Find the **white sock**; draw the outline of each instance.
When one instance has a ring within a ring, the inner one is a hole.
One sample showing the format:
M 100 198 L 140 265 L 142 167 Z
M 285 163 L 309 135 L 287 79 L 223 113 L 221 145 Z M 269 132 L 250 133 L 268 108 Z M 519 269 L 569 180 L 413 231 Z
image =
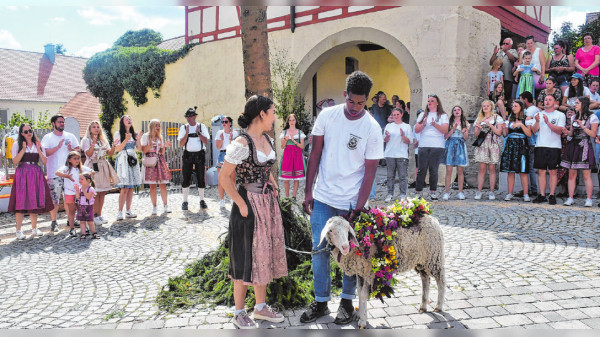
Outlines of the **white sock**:
M 254 308 L 256 309 L 254 310 L 260 311 L 265 307 L 266 303 L 263 302 L 263 303 L 256 304 Z
M 203 200 L 204 198 L 204 188 L 198 188 L 198 192 L 199 194 L 200 200 Z
M 245 309 L 241 309 L 239 310 L 235 310 L 234 315 L 235 316 L 239 315 L 240 313 L 245 311 Z
M 183 202 L 187 202 L 188 201 L 188 197 L 190 188 L 188 187 L 186 188 L 182 188 L 183 196 Z

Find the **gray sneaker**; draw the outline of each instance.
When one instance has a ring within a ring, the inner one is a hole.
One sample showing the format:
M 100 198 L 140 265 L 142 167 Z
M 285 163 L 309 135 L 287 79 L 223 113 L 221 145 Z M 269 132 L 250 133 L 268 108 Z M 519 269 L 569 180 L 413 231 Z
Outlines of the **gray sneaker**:
M 253 315 L 255 320 L 257 319 L 266 320 L 275 323 L 279 323 L 284 321 L 284 316 L 271 307 L 267 305 L 265 305 L 262 310 L 259 311 L 255 309 Z
M 244 311 L 234 317 L 232 323 L 237 327 L 240 329 L 255 329 L 257 328 L 255 323 L 248 315 L 246 311 Z

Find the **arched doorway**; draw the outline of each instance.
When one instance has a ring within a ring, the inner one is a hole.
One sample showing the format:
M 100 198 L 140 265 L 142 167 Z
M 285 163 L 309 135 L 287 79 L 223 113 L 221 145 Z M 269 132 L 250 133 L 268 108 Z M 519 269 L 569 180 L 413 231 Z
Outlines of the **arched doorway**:
M 352 27 L 333 34 L 325 38 L 316 44 L 302 59 L 299 63 L 297 68 L 301 78 L 299 84 L 299 92 L 304 93 L 306 97 L 312 97 L 312 93 L 308 92 L 312 85 L 313 77 L 322 66 L 333 56 L 350 47 L 363 44 L 368 45 L 376 45 L 385 48 L 401 65 L 408 79 L 408 84 L 410 89 L 411 115 L 411 123 L 415 119 L 414 112 L 421 107 L 422 97 L 422 83 L 419 69 L 415 60 L 410 52 L 403 43 L 393 36 L 389 34 L 376 29 L 365 27 Z M 393 93 L 387 93 L 389 101 Z M 379 89 L 373 88 L 372 95 Z M 345 83 L 339 83 L 342 89 Z M 360 63 L 357 69 L 361 70 Z

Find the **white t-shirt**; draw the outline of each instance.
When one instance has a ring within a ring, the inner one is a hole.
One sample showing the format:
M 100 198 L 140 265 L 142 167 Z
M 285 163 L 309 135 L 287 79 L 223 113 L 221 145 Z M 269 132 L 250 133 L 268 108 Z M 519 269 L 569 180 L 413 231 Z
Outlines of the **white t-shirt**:
M 65 165 L 59 169 L 61 173 L 69 174 L 73 177 L 74 181 L 72 181 L 68 178 L 64 178 L 64 195 L 76 195 L 74 184 L 79 184 L 79 178 L 80 172 L 78 168 L 74 167 L 71 168 L 70 173 L 68 167 Z M 88 172 L 92 172 L 91 169 L 82 165 L 82 173 Z
M 62 146 L 55 152 L 51 155 L 47 157 L 47 178 L 50 179 L 56 177 L 55 173 L 60 167 L 64 166 L 69 153 L 68 146 L 70 143 L 72 148 L 79 147 L 78 137 L 68 132 L 64 131 L 62 135 L 58 136 L 53 132 L 45 135 L 41 142 L 43 147 L 48 150 L 57 146 L 63 138 L 65 140 Z
M 229 146 L 230 142 L 229 134 L 226 134 L 223 129 L 218 131 L 217 132 L 215 140 L 220 140 L 222 136 L 223 137 L 223 141 L 222 146 L 217 150 L 225 150 L 228 144 Z M 233 130 L 230 131 L 234 134 L 232 136 L 232 140 L 235 140 L 239 135 L 237 131 Z
M 356 207 L 359 191 L 365 172 L 365 160 L 378 160 L 383 158 L 383 140 L 381 128 L 377 122 L 369 113 L 365 113 L 363 117 L 357 120 L 348 120 L 344 114 L 345 103 L 322 110 L 317 118 L 312 132 L 312 136 L 324 136 L 324 145 L 313 195 L 315 199 L 332 207 L 344 210 Z
M 450 122 L 446 113 L 440 115 L 439 120 L 435 121 L 438 117 L 438 112 L 429 112 L 427 119 L 427 124 L 420 133 L 419 147 L 441 148 L 445 148 L 445 135 L 430 124 L 434 121 L 438 124 L 447 124 Z M 417 119 L 417 123 L 419 123 L 423 120 L 424 112 L 422 112 Z
M 420 133 L 416 133 L 415 129 L 416 127 L 416 123 L 413 127 L 412 132 L 413 130 L 413 139 L 417 139 L 415 140 L 420 143 L 420 139 L 421 135 Z M 418 155 L 418 148 L 419 144 L 417 144 L 417 146 L 414 150 L 415 155 Z M 414 143 L 414 140 L 413 141 Z
M 548 116 L 549 122 L 557 126 L 565 127 L 566 123 L 566 118 L 565 114 L 557 110 L 550 113 L 543 111 L 537 112 L 540 116 L 539 125 L 539 129 L 537 137 L 536 146 L 537 147 L 555 148 L 562 149 L 561 139 L 561 135 L 556 133 L 552 132 L 550 128 L 546 123 L 543 117 L 544 115 Z M 535 125 L 535 118 L 532 120 Z
M 12 156 L 13 158 L 17 156 L 19 151 L 19 144 L 16 142 L 14 142 L 11 149 Z M 31 144 L 33 145 L 26 147 L 25 153 L 36 153 L 38 152 L 35 144 Z M 45 155 L 45 150 L 42 146 L 42 151 Z
M 385 148 L 384 153 L 384 157 L 395 158 L 403 158 L 408 159 L 408 154 L 409 144 L 404 143 L 401 136 L 400 129 L 412 144 L 413 138 L 412 133 L 412 129 L 409 124 L 403 123 L 398 124 L 394 123 L 390 123 L 385 126 L 384 132 L 384 139 L 385 137 L 385 131 L 389 132 L 390 138 Z
M 596 102 L 600 102 L 600 94 L 598 92 L 594 93 L 593 92 L 592 94 L 590 90 L 590 97 L 591 100 Z
M 570 87 L 567 87 L 563 96 L 563 97 L 567 97 L 567 104 L 574 106 L 576 101 L 578 97 L 576 96 L 569 98 L 568 99 L 569 91 Z M 591 98 L 591 92 L 588 87 L 583 86 L 583 96 L 587 96 Z
M 598 118 L 595 114 L 591 114 L 589 118 L 590 120 L 590 124 L 598 124 L 600 120 Z M 578 124 L 577 122 L 574 122 L 576 117 L 574 114 L 571 118 L 571 123 L 574 127 L 579 125 Z
M 188 137 L 187 143 L 185 149 L 190 152 L 197 152 L 202 150 L 206 148 L 206 147 L 201 141 L 199 137 Z M 193 126 L 189 125 L 189 134 L 197 133 L 198 127 L 200 125 L 200 134 L 210 140 L 210 136 L 207 128 L 204 124 L 200 123 L 195 123 L 197 124 Z M 185 137 L 186 129 L 186 125 L 189 124 L 185 124 L 180 127 L 178 135 L 178 141 L 180 141 Z

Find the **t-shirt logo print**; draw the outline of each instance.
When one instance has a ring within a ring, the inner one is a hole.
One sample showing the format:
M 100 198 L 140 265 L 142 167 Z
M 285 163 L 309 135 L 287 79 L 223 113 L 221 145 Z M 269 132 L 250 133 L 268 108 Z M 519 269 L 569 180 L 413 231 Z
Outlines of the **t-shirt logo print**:
M 355 135 L 351 134 L 350 133 L 350 138 L 347 145 L 348 149 L 353 150 L 355 150 L 357 147 L 359 140 L 362 138 Z
M 557 119 L 552 119 L 551 122 L 551 124 L 556 125 L 557 123 Z

